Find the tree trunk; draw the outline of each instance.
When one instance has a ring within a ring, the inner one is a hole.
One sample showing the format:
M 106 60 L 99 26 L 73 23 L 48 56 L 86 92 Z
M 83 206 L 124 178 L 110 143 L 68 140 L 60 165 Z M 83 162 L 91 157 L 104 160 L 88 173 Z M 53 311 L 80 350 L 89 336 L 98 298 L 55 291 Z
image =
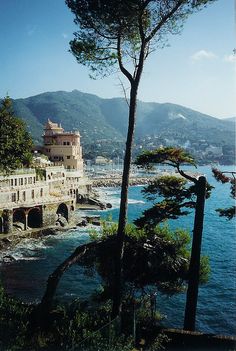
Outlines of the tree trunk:
M 199 277 L 200 267 L 201 247 L 203 226 L 204 212 L 205 199 L 206 185 L 206 179 L 204 176 L 200 176 L 196 184 L 197 190 L 197 197 L 195 214 L 193 235 L 191 255 L 189 270 L 189 278 L 187 294 L 185 311 L 184 328 L 185 330 L 194 331 L 195 329 L 195 325 L 197 305 L 198 295 Z
M 89 250 L 104 243 L 101 241 L 95 241 L 88 243 L 78 247 L 75 250 L 71 255 L 60 264 L 48 278 L 46 290 L 40 303 L 33 312 L 31 316 L 31 326 L 32 332 L 36 327 L 41 326 L 46 326 L 47 317 L 51 309 L 54 296 L 59 282 L 64 272 L 74 264 L 78 262 L 83 255 Z
M 129 180 L 131 164 L 132 154 L 132 147 L 134 135 L 136 113 L 137 99 L 138 83 L 134 82 L 131 86 L 130 96 L 129 117 L 128 131 L 127 135 L 126 146 L 123 171 L 121 191 L 121 198 L 120 207 L 118 228 L 117 235 L 117 250 L 115 260 L 115 267 L 113 287 L 113 297 L 112 318 L 114 318 L 120 314 L 121 310 L 122 285 L 122 266 L 124 246 L 125 228 L 127 221 L 128 195 Z

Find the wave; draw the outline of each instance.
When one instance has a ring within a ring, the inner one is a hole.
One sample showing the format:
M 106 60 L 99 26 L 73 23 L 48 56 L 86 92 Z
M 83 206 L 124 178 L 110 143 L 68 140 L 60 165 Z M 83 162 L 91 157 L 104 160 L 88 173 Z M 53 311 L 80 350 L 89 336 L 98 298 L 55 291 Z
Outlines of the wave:
M 89 231 L 92 227 L 89 226 L 85 228 L 81 228 L 71 229 L 65 232 L 60 232 L 56 235 L 51 235 L 41 238 L 30 238 L 24 239 L 13 248 L 4 250 L 0 252 L 0 265 L 6 263 L 17 261 L 26 261 L 41 260 L 45 258 L 44 255 L 44 251 L 54 246 L 55 240 L 66 239 L 71 238 L 69 239 L 78 238 L 83 241 L 89 237 Z M 95 228 L 96 231 L 100 228 Z
M 30 239 L 26 239 L 22 240 L 22 242 L 16 245 L 13 249 L 5 250 L 0 253 L 0 264 L 3 263 L 7 263 L 15 261 L 26 260 L 36 260 L 43 259 L 43 254 L 42 250 L 47 249 L 49 246 L 45 244 L 45 242 L 38 239 L 32 239 L 34 238 Z
M 106 203 L 111 203 L 113 209 L 115 209 L 119 208 L 120 204 L 120 190 L 118 190 L 114 188 L 109 188 L 103 187 L 105 188 L 99 188 L 99 190 L 97 192 L 99 196 L 99 200 Z M 145 204 L 145 201 L 139 199 L 135 199 L 129 198 L 128 201 L 129 204 Z
M 129 204 L 145 204 L 145 201 L 142 200 L 130 199 L 128 201 Z

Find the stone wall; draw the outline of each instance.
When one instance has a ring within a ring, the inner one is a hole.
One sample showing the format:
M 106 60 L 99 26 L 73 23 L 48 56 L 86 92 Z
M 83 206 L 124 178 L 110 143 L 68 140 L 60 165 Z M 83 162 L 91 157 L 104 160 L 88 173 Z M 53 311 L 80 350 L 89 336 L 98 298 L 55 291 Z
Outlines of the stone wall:
M 1 227 L 2 233 L 7 234 L 7 233 L 11 233 L 13 229 L 13 211 L 8 209 L 4 209 L 2 212 L 1 217 Z
M 56 214 L 58 206 L 58 204 L 45 204 L 47 205 L 43 205 L 42 216 L 42 226 L 44 227 L 51 226 L 55 225 L 57 217 Z
M 61 217 L 65 217 L 67 219 L 62 218 L 61 222 L 65 224 L 62 225 L 65 226 L 69 223 L 73 222 L 74 218 L 75 204 L 75 199 L 69 201 L 54 203 L 47 203 L 42 205 L 42 228 L 50 227 L 51 226 L 55 226 L 57 221 L 59 217 L 57 213 L 60 205 L 64 209 L 64 213 L 59 211 Z M 14 231 L 13 222 L 13 209 L 5 209 L 0 211 L 0 234 L 9 234 Z M 21 210 L 27 216 L 27 212 L 30 208 L 30 206 L 26 212 L 24 208 L 18 207 L 17 209 Z M 25 220 L 23 224 L 22 230 L 24 231 L 24 226 Z M 40 219 L 40 223 L 39 228 L 41 224 L 41 217 Z M 39 215 L 41 216 L 41 209 Z M 60 225 L 60 222 L 56 224 Z M 27 224 L 27 219 L 26 222 Z

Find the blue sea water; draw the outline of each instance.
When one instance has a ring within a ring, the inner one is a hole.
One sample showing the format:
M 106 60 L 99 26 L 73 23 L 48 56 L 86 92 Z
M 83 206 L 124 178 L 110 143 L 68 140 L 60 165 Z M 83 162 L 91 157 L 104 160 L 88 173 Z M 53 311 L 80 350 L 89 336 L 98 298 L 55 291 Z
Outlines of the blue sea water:
M 210 257 L 211 273 L 209 282 L 199 288 L 199 292 L 196 329 L 208 333 L 232 335 L 236 334 L 236 243 L 235 219 L 230 221 L 221 217 L 215 212 L 216 208 L 230 206 L 233 201 L 229 196 L 229 184 L 222 185 L 216 182 L 211 175 L 210 167 L 199 167 L 198 171 L 206 175 L 210 183 L 215 186 L 211 198 L 206 201 L 205 212 L 205 220 L 202 247 L 202 253 Z M 25 301 L 39 301 L 45 289 L 48 275 L 79 245 L 89 240 L 88 228 L 84 229 L 76 229 L 40 239 L 26 239 L 15 247 L 13 251 L 7 253 L 14 257 L 16 261 L 0 264 L 0 276 L 3 283 L 9 293 Z M 78 265 L 74 265 L 64 274 L 57 291 L 57 299 L 62 300 L 70 300 L 78 297 L 82 299 L 87 298 L 99 285 L 99 277 L 93 278 L 83 274 L 83 270 Z M 159 309 L 166 317 L 165 325 L 172 327 L 182 327 L 183 323 L 185 303 L 185 293 L 170 297 L 158 296 L 157 301 Z M 129 196 L 128 218 L 130 222 L 140 216 L 143 210 L 151 206 L 142 196 L 142 186 L 130 187 Z M 112 209 L 95 213 L 105 218 L 111 215 L 114 221 L 118 218 L 120 193 L 118 188 L 104 188 L 98 190 L 102 198 L 113 205 Z M 193 227 L 193 214 L 176 220 L 170 221 L 169 225 L 174 228 L 179 227 L 187 229 L 190 233 Z M 232 170 L 232 167 L 224 167 L 224 170 Z

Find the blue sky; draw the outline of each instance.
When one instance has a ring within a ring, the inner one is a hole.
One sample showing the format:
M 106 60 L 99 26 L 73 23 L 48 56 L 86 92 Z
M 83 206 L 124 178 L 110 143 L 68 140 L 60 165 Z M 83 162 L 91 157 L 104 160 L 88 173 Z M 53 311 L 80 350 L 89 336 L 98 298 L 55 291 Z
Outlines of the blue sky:
M 219 0 L 188 19 L 181 35 L 169 37 L 170 46 L 162 50 L 158 50 L 151 55 L 146 63 L 139 91 L 139 99 L 144 101 L 163 102 L 169 102 L 183 105 L 199 111 L 219 118 L 236 116 L 236 106 L 235 101 L 236 89 L 235 85 L 236 63 L 232 50 L 236 47 L 235 40 L 236 34 L 234 0 Z M 69 52 L 69 42 L 76 28 L 73 22 L 73 17 L 63 0 L 0 0 L 0 98 L 8 94 L 13 98 L 22 98 L 48 91 L 64 90 L 69 91 L 76 89 L 106 98 L 123 96 L 118 75 L 114 74 L 108 78 L 96 80 L 89 79 L 89 73 L 86 67 L 77 64 L 74 57 Z

